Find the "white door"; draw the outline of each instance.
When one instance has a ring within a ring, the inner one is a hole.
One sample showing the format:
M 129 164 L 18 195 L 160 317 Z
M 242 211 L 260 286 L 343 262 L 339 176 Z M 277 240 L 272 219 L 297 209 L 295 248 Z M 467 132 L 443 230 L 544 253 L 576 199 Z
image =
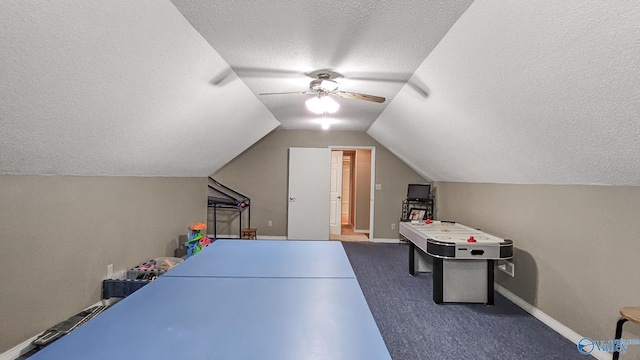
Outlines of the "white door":
M 341 225 L 342 221 L 341 217 L 342 211 L 342 169 L 343 165 L 342 163 L 343 151 L 331 151 L 330 188 L 330 234 L 341 235 Z
M 297 240 L 329 240 L 329 233 L 330 211 L 329 207 L 331 150 L 319 148 L 289 148 L 289 182 L 288 215 L 288 239 Z

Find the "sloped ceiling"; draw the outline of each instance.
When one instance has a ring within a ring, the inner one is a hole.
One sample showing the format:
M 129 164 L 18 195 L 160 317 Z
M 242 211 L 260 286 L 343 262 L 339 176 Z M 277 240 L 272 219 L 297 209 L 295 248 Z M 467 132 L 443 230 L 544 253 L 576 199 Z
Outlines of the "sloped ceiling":
M 268 108 L 281 123 L 283 129 L 320 130 L 321 116 L 308 112 L 304 101 L 313 96 L 300 94 L 309 90 L 309 83 L 313 78 L 305 75 L 321 69 L 328 69 L 343 75 L 336 79 L 341 90 L 387 97 L 388 101 L 382 104 L 358 100 L 334 98 L 341 106 L 339 111 L 326 119 L 334 131 L 366 131 L 450 28 L 473 0 L 424 1 L 420 0 L 386 1 L 374 0 L 349 1 L 337 0 L 284 0 L 262 1 L 194 0 L 171 0 L 175 5 Z M 273 92 L 300 92 L 296 94 L 262 96 L 258 94 Z M 411 84 L 420 91 L 420 84 Z
M 277 120 L 233 72 L 224 81 L 215 85 L 210 81 L 230 67 L 193 28 L 169 1 L 113 1 L 0 1 L 0 174 L 127 175 L 156 176 L 205 176 L 213 172 L 279 125 Z
M 428 98 L 419 97 L 408 86 L 404 87 L 368 131 L 371 136 L 394 152 L 427 178 L 446 181 L 508 183 L 640 185 L 640 3 L 636 0 L 604 1 L 524 1 L 476 0 L 412 76 L 425 83 L 430 89 Z
M 108 2 L 80 1 L 0 1 L 0 174 L 125 175 L 158 176 L 205 176 L 215 171 L 283 122 L 285 128 L 311 128 L 301 100 L 287 98 L 257 99 L 261 91 L 289 91 L 309 83 L 304 73 L 324 67 L 343 72 L 343 89 L 391 98 L 386 108 L 367 108 L 370 103 L 344 99 L 333 130 L 366 130 L 372 136 L 430 180 L 514 183 L 640 185 L 640 2 L 633 0 L 508 2 L 493 0 L 430 2 L 421 1 L 401 2 L 369 1 L 354 3 L 325 0 L 310 2 L 284 0 L 276 2 L 144 1 L 113 0 Z

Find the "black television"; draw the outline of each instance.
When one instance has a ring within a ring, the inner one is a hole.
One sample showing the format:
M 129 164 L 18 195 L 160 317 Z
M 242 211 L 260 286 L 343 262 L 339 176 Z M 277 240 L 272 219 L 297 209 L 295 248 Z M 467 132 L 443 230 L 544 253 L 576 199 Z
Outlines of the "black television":
M 431 185 L 427 184 L 408 184 L 407 197 L 408 200 L 421 201 L 425 201 L 429 199 Z

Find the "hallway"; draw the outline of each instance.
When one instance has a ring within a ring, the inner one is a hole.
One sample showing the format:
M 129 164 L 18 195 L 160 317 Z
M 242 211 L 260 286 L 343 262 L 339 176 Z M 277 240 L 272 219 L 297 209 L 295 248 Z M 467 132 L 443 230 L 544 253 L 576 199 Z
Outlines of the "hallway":
M 368 234 L 364 233 L 354 232 L 352 225 L 348 224 L 342 224 L 341 235 L 333 234 L 329 235 L 330 240 L 345 241 L 356 242 L 368 242 L 369 240 Z

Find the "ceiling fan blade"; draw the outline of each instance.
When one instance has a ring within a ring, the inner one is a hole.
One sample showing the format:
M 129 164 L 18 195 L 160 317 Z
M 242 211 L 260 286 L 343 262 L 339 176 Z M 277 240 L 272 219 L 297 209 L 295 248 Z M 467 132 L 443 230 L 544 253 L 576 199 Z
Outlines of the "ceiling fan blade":
M 369 101 L 379 103 L 383 103 L 386 99 L 383 97 L 376 96 L 358 93 L 349 92 L 343 91 L 336 91 L 335 94 L 343 98 L 361 100 Z
M 258 95 L 275 95 L 292 94 L 313 94 L 312 92 L 306 91 L 300 92 L 302 91 L 297 91 L 293 92 L 283 92 L 265 93 L 261 93 Z

